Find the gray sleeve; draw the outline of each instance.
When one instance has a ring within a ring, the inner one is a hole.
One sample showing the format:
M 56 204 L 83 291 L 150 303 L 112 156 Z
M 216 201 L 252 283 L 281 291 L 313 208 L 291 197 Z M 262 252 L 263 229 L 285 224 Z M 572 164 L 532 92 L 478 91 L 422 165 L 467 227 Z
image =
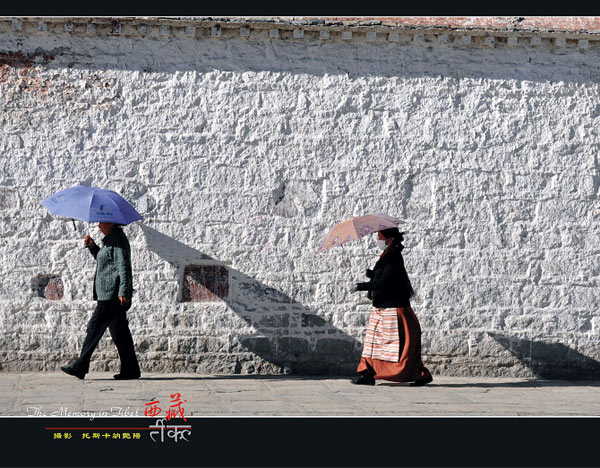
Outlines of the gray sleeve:
M 115 246 L 113 252 L 114 260 L 120 279 L 118 295 L 131 299 L 133 287 L 132 284 L 132 272 L 130 256 L 129 252 L 124 248 Z

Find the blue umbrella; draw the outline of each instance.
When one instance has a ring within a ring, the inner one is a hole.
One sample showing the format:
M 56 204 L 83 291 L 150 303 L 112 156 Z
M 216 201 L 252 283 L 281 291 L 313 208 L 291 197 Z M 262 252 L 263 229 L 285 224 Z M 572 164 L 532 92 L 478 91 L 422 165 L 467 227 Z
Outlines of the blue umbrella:
M 43 200 L 41 204 L 47 208 L 51 214 L 63 216 L 88 222 L 107 222 L 124 225 L 143 219 L 141 215 L 124 199 L 116 192 L 99 188 L 80 185 L 76 185 L 58 192 Z

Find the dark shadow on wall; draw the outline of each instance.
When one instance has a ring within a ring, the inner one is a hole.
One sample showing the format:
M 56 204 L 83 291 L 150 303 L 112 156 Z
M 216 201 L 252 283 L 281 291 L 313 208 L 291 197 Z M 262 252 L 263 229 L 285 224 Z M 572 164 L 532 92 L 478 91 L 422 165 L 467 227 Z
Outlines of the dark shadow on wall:
M 227 288 L 222 287 L 213 275 L 194 277 L 202 284 L 198 285 L 226 303 L 229 309 L 255 329 L 257 333 L 246 335 L 238 335 L 229 353 L 249 352 L 276 366 L 284 373 L 307 374 L 349 375 L 354 373 L 361 354 L 362 344 L 355 338 L 348 335 L 285 294 L 250 277 L 144 224 L 140 224 L 148 248 L 177 269 L 179 277 L 178 301 L 187 295 L 181 290 L 187 287 L 185 282 L 188 278 L 186 266 L 191 264 L 210 268 L 219 267 L 227 270 Z M 196 297 L 205 298 L 207 294 L 201 293 Z M 239 373 L 242 366 L 238 365 L 235 371 Z M 261 372 L 260 365 L 253 370 Z M 198 308 L 203 308 L 200 301 Z
M 40 46 L 32 50 L 14 50 L 0 49 L 0 64 L 27 71 L 36 66 L 52 69 L 69 69 L 91 71 L 134 71 L 144 73 L 173 73 L 185 71 L 194 71 L 202 74 L 214 72 L 261 72 L 298 74 L 322 77 L 340 75 L 350 78 L 365 77 L 398 77 L 406 79 L 428 77 L 463 79 L 497 79 L 551 83 L 564 82 L 600 82 L 600 67 L 595 49 L 589 49 L 584 53 L 574 46 L 557 47 L 545 38 L 541 46 L 533 47 L 526 44 L 510 47 L 500 43 L 493 47 L 486 47 L 479 44 L 485 38 L 473 36 L 473 43 L 469 45 L 454 43 L 443 45 L 435 43 L 367 43 L 363 41 L 344 42 L 336 40 L 324 42 L 307 38 L 303 41 L 273 40 L 257 37 L 250 41 L 236 37 L 216 39 L 182 39 L 171 37 L 159 39 L 97 36 L 94 53 L 80 48 L 82 43 L 77 36 L 72 38 L 58 33 L 57 47 L 49 48 L 44 37 L 40 37 Z M 122 52 L 122 58 L 115 63 L 111 60 L 102 63 L 103 49 L 112 60 L 116 50 Z M 98 76 L 98 84 L 111 87 L 112 83 Z M 139 41 L 150 44 L 140 52 Z M 72 86 L 66 85 L 71 93 L 78 91 Z M 200 46 L 202 54 L 197 54 Z
M 600 362 L 582 354 L 560 343 L 549 343 L 511 337 L 495 333 L 488 332 L 488 334 L 512 354 L 521 362 L 528 367 L 537 378 L 548 379 L 577 379 L 600 380 Z

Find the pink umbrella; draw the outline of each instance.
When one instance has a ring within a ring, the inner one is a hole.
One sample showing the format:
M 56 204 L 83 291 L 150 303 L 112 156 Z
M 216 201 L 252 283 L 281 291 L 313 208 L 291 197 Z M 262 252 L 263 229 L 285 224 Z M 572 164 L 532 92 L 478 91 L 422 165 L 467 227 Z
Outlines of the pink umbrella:
M 331 230 L 317 251 L 322 252 L 331 247 L 341 245 L 349 241 L 358 239 L 368 234 L 376 232 L 385 229 L 395 227 L 404 222 L 398 218 L 393 217 L 383 214 L 368 214 L 361 216 L 352 218 L 337 225 Z

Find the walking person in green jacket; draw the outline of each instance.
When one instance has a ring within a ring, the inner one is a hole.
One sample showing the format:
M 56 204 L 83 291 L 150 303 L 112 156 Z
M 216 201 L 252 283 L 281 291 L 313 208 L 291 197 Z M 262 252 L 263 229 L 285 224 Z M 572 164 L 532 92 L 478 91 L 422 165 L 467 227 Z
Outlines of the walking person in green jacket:
M 61 367 L 61 370 L 82 380 L 89 371 L 90 359 L 108 326 L 112 338 L 117 348 L 121 363 L 120 373 L 113 376 L 117 380 L 135 379 L 139 378 L 141 373 L 134 348 L 133 341 L 126 316 L 126 312 L 131 306 L 133 287 L 130 248 L 129 241 L 120 226 L 113 223 L 100 222 L 98 226 L 105 236 L 102 240 L 103 248 L 98 247 L 89 235 L 84 236 L 84 244 L 96 260 L 97 264 L 93 288 L 93 298 L 97 301 L 97 305 L 87 325 L 86 335 L 79 358 L 69 365 Z

